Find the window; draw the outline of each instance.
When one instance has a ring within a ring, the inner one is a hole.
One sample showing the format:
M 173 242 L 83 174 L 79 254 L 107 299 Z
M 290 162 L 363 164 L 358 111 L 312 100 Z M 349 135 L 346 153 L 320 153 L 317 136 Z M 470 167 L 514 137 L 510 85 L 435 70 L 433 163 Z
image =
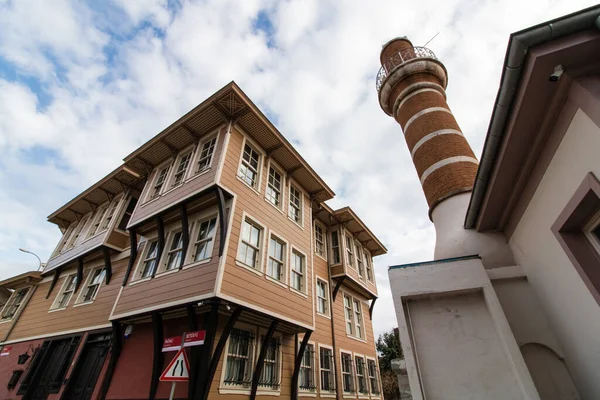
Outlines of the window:
M 325 240 L 324 231 L 322 227 L 315 222 L 315 253 L 321 257 L 325 257 Z
M 600 211 L 590 219 L 589 222 L 585 225 L 583 230 L 585 235 L 592 245 L 595 248 L 596 252 L 600 254 Z
M 117 208 L 120 202 L 120 198 L 116 198 L 118 199 L 113 200 L 108 209 L 103 219 L 103 222 L 99 231 L 102 231 L 107 230 L 113 218 Z
M 365 251 L 364 252 L 364 256 L 366 268 L 367 275 L 367 279 L 372 282 L 373 282 L 373 274 L 372 270 L 371 261 L 369 254 Z
M 335 390 L 333 365 L 333 356 L 332 349 L 328 348 L 320 347 L 320 388 L 322 392 L 334 392 Z
M 67 276 L 63 285 L 61 291 L 58 295 L 52 308 L 56 309 L 66 308 L 74 292 L 77 285 L 77 277 L 74 273 L 73 275 Z
M 198 234 L 194 243 L 194 250 L 193 259 L 195 262 L 205 260 L 211 258 L 214 243 L 214 239 L 216 232 L 216 216 L 209 219 L 199 222 Z
M 356 257 L 358 273 L 360 278 L 364 280 L 364 275 L 363 258 L 360 245 L 356 244 Z
M 272 337 L 268 343 L 265 355 L 263 369 L 259 382 L 259 386 L 265 386 L 274 389 L 278 389 L 280 384 L 279 373 L 280 368 L 279 355 L 279 339 Z
M 143 267 L 141 273 L 141 278 L 151 277 L 154 274 L 157 262 L 158 243 L 155 239 L 154 241 L 149 242 L 147 246 L 147 250 L 145 256 L 143 260 Z
M 167 178 L 168 173 L 170 168 L 170 166 L 165 166 L 158 171 L 154 186 L 153 186 L 150 198 L 154 198 L 158 196 L 162 190 L 163 187 Z
M 346 331 L 348 335 L 354 335 L 353 313 L 352 306 L 352 299 L 349 295 L 344 295 L 344 306 L 346 326 Z
M 179 268 L 181 261 L 183 249 L 183 236 L 181 231 L 177 231 L 172 233 L 171 238 L 171 243 L 167 255 L 167 260 L 165 270 L 170 270 L 174 269 Z
M 103 220 L 104 215 L 108 208 L 109 204 L 106 204 L 99 207 L 98 208 L 94 217 L 93 223 L 92 224 L 89 229 L 88 234 L 88 238 L 92 237 L 99 233 L 101 228 L 100 227 Z
M 328 290 L 328 284 L 320 279 L 317 279 L 317 312 L 321 314 L 328 315 L 329 313 L 329 303 L 328 299 L 329 295 Z
M 83 291 L 83 295 L 80 302 L 89 302 L 95 299 L 98 292 L 100 286 L 105 276 L 105 268 L 97 268 L 91 272 L 85 290 Z
M 57 248 L 55 254 L 58 254 L 67 249 L 67 245 L 72 234 L 77 224 L 73 221 L 68 227 L 62 237 L 60 245 Z
M 251 377 L 253 365 L 252 355 L 254 343 L 254 338 L 251 331 L 234 328 L 231 332 L 227 351 L 224 378 L 224 384 L 248 387 L 251 383 Z
M 190 162 L 192 156 L 192 152 L 191 150 L 181 155 L 177 164 L 177 167 L 174 174 L 173 179 L 172 187 L 176 186 L 180 184 L 184 181 Z
M 352 267 L 353 269 L 354 263 L 354 257 L 353 250 L 354 246 L 352 238 L 350 236 L 346 235 L 345 237 L 346 241 L 346 255 L 348 266 Z
M 362 305 L 360 301 L 356 299 L 353 299 L 354 314 L 354 318 L 355 336 L 358 338 L 363 338 L 362 319 Z
M 332 252 L 333 264 L 338 264 L 341 262 L 340 249 L 339 236 L 337 231 L 333 231 L 331 234 L 331 239 Z
M 379 384 L 378 379 L 377 368 L 375 360 L 369 359 L 368 358 L 367 362 L 370 387 L 371 394 L 375 394 L 376 395 L 380 394 Z
M 209 140 L 203 143 L 197 165 L 197 173 L 208 170 L 212 162 L 212 159 L 216 143 L 216 137 L 214 137 Z
M 260 157 L 259 153 L 246 142 L 244 149 L 242 160 L 238 174 L 239 177 L 247 184 L 251 187 L 256 189 L 258 185 L 259 165 Z
M 365 362 L 363 356 L 355 356 L 356 372 L 357 389 L 360 394 L 369 394 L 365 373 Z
M 272 278 L 277 280 L 282 281 L 284 277 L 285 265 L 284 267 L 285 253 L 285 243 L 274 236 L 272 234 L 269 243 L 269 254 L 267 264 L 267 274 Z
M 301 192 L 292 185 L 290 185 L 289 202 L 289 209 L 288 213 L 290 218 L 295 222 L 302 225 L 302 196 Z
M 120 222 L 119 221 L 118 229 L 124 231 L 125 231 L 130 220 L 134 210 L 137 204 L 138 199 L 135 198 L 131 198 L 128 203 Z
M 242 224 L 241 242 L 238 249 L 237 260 L 249 267 L 259 270 L 260 268 L 259 261 L 260 263 L 260 249 L 262 228 L 246 218 Z
M 23 289 L 15 290 L 4 307 L 1 317 L 2 320 L 8 320 L 12 319 L 20 307 L 24 300 L 28 292 L 28 287 Z
M 352 355 L 348 353 L 341 353 L 342 375 L 343 388 L 343 392 L 348 393 L 355 393 L 353 370 L 352 361 Z
M 308 343 L 302 358 L 299 375 L 299 389 L 303 391 L 308 391 L 312 392 L 316 389 L 314 372 L 315 374 L 314 361 L 315 357 L 314 344 Z
M 81 235 L 81 234 L 87 223 L 88 219 L 88 217 L 86 217 L 81 220 L 77 226 L 77 227 L 74 232 L 69 239 L 69 244 L 68 242 L 67 248 L 73 248 L 75 244 Z
M 305 261 L 305 257 L 301 254 L 294 250 L 293 249 L 291 260 L 291 277 L 290 275 L 291 282 L 291 286 L 296 290 L 302 292 L 304 291 Z
M 275 206 L 279 208 L 281 207 L 281 198 L 282 176 L 278 171 L 271 166 L 269 169 L 269 174 L 267 186 L 265 196 L 268 201 Z

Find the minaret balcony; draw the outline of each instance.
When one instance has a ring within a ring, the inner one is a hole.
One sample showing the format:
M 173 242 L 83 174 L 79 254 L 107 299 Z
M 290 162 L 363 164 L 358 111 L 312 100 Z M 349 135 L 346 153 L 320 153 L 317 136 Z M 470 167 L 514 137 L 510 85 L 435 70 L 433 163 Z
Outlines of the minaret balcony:
M 430 59 L 437 60 L 437 59 L 433 51 L 425 47 L 409 47 L 401 50 L 393 54 L 388 60 L 384 62 L 377 75 L 376 82 L 376 90 L 379 92 L 384 82 L 387 78 L 394 70 L 412 60 L 419 59 Z

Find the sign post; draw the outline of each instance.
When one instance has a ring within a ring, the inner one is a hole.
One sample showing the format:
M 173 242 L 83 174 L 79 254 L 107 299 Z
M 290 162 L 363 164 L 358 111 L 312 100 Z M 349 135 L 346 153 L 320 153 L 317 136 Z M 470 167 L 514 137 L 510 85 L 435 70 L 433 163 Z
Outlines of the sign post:
M 196 331 L 185 333 L 179 337 L 172 337 L 164 339 L 162 352 L 177 351 L 176 354 L 160 377 L 160 381 L 172 382 L 169 400 L 173 400 L 177 382 L 189 381 L 189 373 L 190 367 L 185 348 L 204 344 L 206 331 Z

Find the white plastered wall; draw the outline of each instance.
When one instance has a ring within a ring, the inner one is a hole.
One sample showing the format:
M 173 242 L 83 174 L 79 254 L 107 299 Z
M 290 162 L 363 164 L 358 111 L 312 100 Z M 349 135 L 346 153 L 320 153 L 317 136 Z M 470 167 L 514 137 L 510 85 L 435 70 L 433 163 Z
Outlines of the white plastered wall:
M 592 172 L 600 178 L 600 129 L 582 110 L 578 110 L 575 115 L 534 194 L 509 243 L 512 249 L 518 264 L 522 266 L 544 309 L 549 322 L 562 347 L 567 364 L 583 398 L 596 399 L 600 398 L 600 307 L 594 299 L 573 266 L 550 229 L 588 172 Z
M 400 338 L 405 356 L 408 375 L 414 399 L 540 399 L 532 381 L 519 349 L 485 269 L 479 258 L 465 258 L 452 261 L 441 261 L 390 269 L 389 274 L 399 328 Z

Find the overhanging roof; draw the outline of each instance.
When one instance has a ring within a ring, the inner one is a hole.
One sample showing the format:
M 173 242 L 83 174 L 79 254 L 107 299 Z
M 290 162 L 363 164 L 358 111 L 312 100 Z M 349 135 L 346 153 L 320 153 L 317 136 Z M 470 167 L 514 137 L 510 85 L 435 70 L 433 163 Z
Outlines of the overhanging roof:
M 31 284 L 38 283 L 42 279 L 41 272 L 37 271 L 29 271 L 0 281 L 0 288 L 13 289 L 21 285 L 26 284 Z
M 140 174 L 147 174 L 150 170 L 203 136 L 218 128 L 223 127 L 230 121 L 239 127 L 264 149 L 291 176 L 301 185 L 305 188 L 316 201 L 324 201 L 332 198 L 335 194 L 331 189 L 278 130 L 239 87 L 235 82 L 231 82 L 194 108 L 125 158 L 125 165 Z
M 470 202 L 465 219 L 465 228 L 469 229 L 476 228 L 482 230 L 497 228 L 490 223 L 478 226 L 484 202 L 490 195 L 490 184 L 493 174 L 499 170 L 499 156 L 501 149 L 506 148 L 506 133 L 509 128 L 508 124 L 516 111 L 515 100 L 518 94 L 528 82 L 523 75 L 524 69 L 529 58 L 532 48 L 565 38 L 571 35 L 586 31 L 595 32 L 600 28 L 600 6 L 594 6 L 511 34 L 504 62 L 500 86 L 496 98 L 494 108 L 488 130 Z M 551 70 L 549 70 L 544 78 L 547 83 Z M 598 51 L 592 50 L 590 55 L 598 55 Z M 569 56 L 570 63 L 578 61 Z M 501 200 L 497 204 L 504 204 Z

